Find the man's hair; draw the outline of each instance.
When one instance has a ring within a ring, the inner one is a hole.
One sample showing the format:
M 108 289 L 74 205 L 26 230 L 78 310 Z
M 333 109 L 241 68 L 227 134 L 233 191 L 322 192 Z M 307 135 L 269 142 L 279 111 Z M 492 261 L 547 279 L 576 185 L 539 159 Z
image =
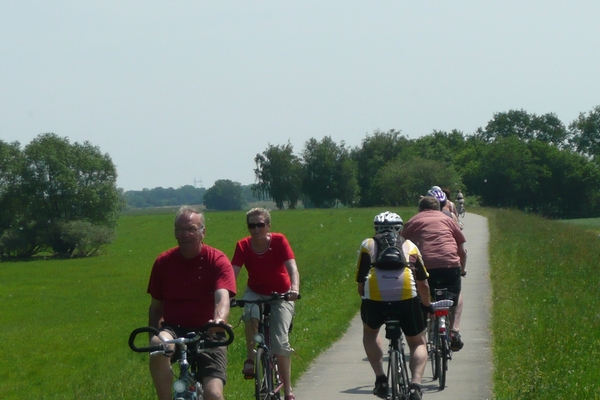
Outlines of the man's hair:
M 257 216 L 263 216 L 266 224 L 270 224 L 271 220 L 271 216 L 269 210 L 268 210 L 264 208 L 253 208 L 247 212 L 246 215 L 246 220 L 248 224 L 250 217 Z
M 419 211 L 428 210 L 436 210 L 440 211 L 440 204 L 437 198 L 430 196 L 426 196 L 420 199 L 418 207 Z
M 185 205 L 180 207 L 176 214 L 175 221 L 176 222 L 179 217 L 179 216 L 183 215 L 192 214 L 197 214 L 200 216 L 202 227 L 204 227 L 205 223 L 205 221 L 204 214 L 196 208 L 188 205 Z

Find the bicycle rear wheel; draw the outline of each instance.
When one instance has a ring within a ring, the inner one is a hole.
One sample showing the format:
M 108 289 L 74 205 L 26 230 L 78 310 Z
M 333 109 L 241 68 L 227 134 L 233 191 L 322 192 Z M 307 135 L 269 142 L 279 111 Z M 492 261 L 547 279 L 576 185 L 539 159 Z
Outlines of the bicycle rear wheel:
M 440 363 L 439 368 L 440 366 L 439 373 L 439 383 L 438 385 L 440 390 L 444 390 L 446 383 L 446 378 L 448 366 L 449 352 L 449 343 L 448 339 L 446 335 L 440 335 L 439 349 L 438 354 L 439 352 Z
M 432 371 L 432 376 L 433 380 L 437 380 L 439 376 L 440 361 L 438 353 L 438 334 L 435 333 L 440 329 L 435 322 L 431 321 L 430 326 L 428 332 L 428 354 L 431 365 Z
M 392 392 L 390 400 L 401 400 L 401 374 L 400 367 L 399 354 L 397 350 L 393 350 L 389 353 L 388 376 L 391 381 L 391 392 Z

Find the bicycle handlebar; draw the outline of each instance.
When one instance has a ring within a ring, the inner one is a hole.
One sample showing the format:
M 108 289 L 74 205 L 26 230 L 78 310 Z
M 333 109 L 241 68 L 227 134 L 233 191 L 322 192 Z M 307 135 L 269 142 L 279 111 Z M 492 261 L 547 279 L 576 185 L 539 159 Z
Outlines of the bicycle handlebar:
M 195 337 L 182 337 L 170 340 L 164 340 L 159 334 L 159 330 L 153 327 L 148 326 L 135 329 L 130 334 L 128 343 L 131 350 L 142 353 L 143 352 L 158 352 L 166 350 L 165 344 L 187 344 L 202 341 L 200 347 L 205 349 L 223 346 L 227 346 L 233 342 L 234 338 L 234 333 L 232 329 L 229 325 L 221 323 L 209 322 L 202 327 L 199 332 L 195 332 Z M 139 333 L 150 333 L 158 336 L 162 343 L 157 346 L 137 347 L 135 344 L 135 339 Z M 205 337 L 207 331 L 212 328 L 222 328 L 227 334 L 227 340 L 223 341 L 213 341 Z
M 289 293 L 278 293 L 274 292 L 269 296 L 272 296 L 268 299 L 261 299 L 251 300 L 235 299 L 235 298 L 230 301 L 230 307 L 243 307 L 247 304 L 266 304 L 272 302 L 276 300 L 288 300 Z M 301 294 L 298 294 L 297 299 L 301 299 Z

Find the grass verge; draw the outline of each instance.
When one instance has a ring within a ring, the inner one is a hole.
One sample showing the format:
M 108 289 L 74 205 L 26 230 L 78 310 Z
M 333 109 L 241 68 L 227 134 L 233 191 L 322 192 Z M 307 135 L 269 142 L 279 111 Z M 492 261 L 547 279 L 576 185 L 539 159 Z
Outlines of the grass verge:
M 577 225 L 548 220 L 514 211 L 496 210 L 483 210 L 482 214 L 488 218 L 490 230 L 490 265 L 493 296 L 493 311 L 492 318 L 495 398 L 499 400 L 552 399 L 578 398 L 600 399 L 598 367 L 600 363 L 600 313 L 598 309 L 598 291 L 600 284 L 598 265 L 600 250 L 598 235 Z

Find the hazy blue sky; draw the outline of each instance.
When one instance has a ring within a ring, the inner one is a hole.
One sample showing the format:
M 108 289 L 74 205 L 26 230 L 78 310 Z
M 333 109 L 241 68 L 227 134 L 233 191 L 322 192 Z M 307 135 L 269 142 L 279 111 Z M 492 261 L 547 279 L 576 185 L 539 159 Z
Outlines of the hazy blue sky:
M 110 155 L 119 172 L 118 185 L 126 190 L 192 185 L 211 187 L 216 179 L 229 179 L 246 185 L 254 182 L 254 157 L 270 145 L 291 142 L 298 154 L 311 137 L 320 140 L 327 135 L 354 148 L 373 131 L 396 129 L 413 138 L 439 130 L 459 129 L 468 135 L 487 124 L 495 112 L 522 109 L 535 114 L 554 113 L 566 124 L 600 104 L 600 1 L 507 0 L 503 1 L 182 1 L 0 1 L 0 140 L 27 144 L 40 133 L 53 132 L 74 142 L 89 141 Z

